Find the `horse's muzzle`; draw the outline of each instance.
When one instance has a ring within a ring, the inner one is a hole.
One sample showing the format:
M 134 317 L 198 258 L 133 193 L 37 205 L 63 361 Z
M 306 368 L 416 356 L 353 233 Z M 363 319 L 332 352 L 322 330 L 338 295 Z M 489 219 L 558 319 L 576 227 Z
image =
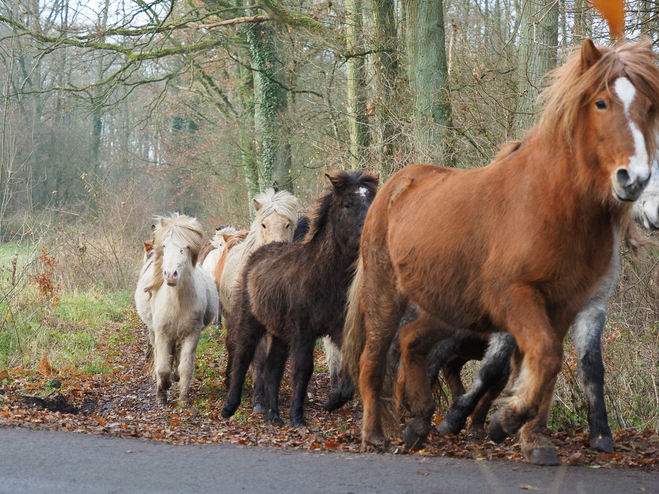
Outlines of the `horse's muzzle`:
M 632 202 L 638 199 L 649 182 L 649 175 L 643 181 L 641 177 L 633 177 L 625 167 L 619 167 L 616 171 L 612 181 L 613 190 L 617 198 L 622 201 Z

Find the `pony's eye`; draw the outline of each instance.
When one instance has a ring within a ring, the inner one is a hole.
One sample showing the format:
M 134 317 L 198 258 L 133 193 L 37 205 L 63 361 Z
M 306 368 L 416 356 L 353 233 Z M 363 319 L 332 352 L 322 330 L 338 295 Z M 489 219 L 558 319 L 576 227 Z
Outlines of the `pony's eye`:
M 350 209 L 351 205 L 350 203 L 345 203 L 344 206 L 344 208 L 349 209 Z
M 607 109 L 607 105 L 605 101 L 601 100 L 597 100 L 595 104 L 597 109 L 600 110 L 605 110 Z
M 286 225 L 287 230 L 290 226 L 291 226 L 290 223 Z
M 263 229 L 266 229 L 266 225 L 264 224 L 262 224 Z

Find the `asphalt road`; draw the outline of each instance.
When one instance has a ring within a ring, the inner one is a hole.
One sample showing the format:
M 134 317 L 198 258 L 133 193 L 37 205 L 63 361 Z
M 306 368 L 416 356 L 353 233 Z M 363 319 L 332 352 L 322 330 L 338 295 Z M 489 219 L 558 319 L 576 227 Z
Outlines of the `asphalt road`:
M 176 446 L 157 442 L 78 434 L 17 429 L 0 429 L 0 493 L 175 493 L 207 492 L 254 493 L 405 493 L 504 493 L 537 491 L 555 493 L 659 493 L 659 474 L 630 470 L 595 469 L 584 467 L 538 467 L 510 463 L 381 455 L 327 454 L 268 448 L 227 445 Z

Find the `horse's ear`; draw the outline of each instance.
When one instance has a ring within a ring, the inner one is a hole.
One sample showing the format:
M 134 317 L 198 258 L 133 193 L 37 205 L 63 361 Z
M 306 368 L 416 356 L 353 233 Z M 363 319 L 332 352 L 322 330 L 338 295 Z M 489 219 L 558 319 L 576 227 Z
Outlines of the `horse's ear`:
M 252 202 L 255 209 L 255 211 L 259 211 L 261 209 L 262 205 L 257 199 L 252 199 Z
M 583 42 L 581 49 L 581 57 L 582 71 L 586 71 L 598 62 L 602 56 L 602 52 L 595 46 L 592 40 L 589 38 Z
M 235 235 L 233 234 L 223 234 L 222 236 L 225 242 L 228 243 L 230 239 Z
M 339 170 L 335 170 L 325 174 L 325 175 L 335 189 L 339 190 L 346 186 L 348 182 L 348 175 L 345 171 Z

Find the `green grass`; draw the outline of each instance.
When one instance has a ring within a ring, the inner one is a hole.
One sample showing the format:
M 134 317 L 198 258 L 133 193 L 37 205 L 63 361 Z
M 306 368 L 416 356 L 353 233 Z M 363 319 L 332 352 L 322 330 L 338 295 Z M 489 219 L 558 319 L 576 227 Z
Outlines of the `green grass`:
M 0 369 L 18 367 L 36 368 L 45 351 L 54 367 L 75 367 L 89 373 L 102 373 L 110 371 L 103 356 L 96 352 L 100 334 L 107 325 L 124 320 L 124 311 L 130 307 L 132 295 L 128 291 L 80 292 L 76 290 L 59 292 L 57 300 L 44 300 L 33 286 L 27 285 L 14 296 L 0 303 Z

